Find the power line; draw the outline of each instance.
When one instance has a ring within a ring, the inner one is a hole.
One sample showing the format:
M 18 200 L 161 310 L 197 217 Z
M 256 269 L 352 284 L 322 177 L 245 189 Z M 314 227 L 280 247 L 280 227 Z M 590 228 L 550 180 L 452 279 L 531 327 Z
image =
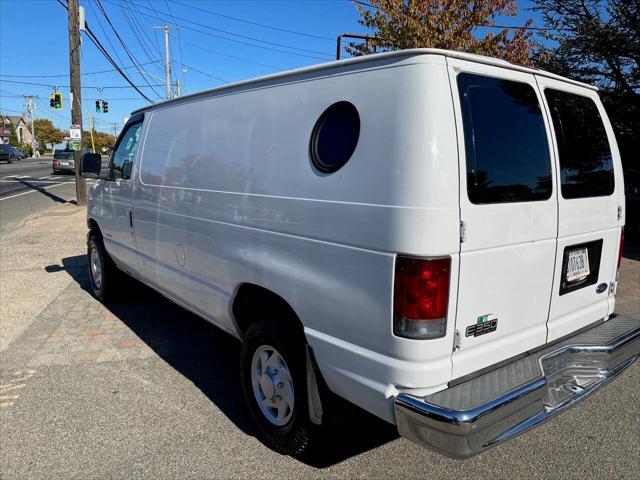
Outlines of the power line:
M 283 70 L 282 68 L 267 64 L 236 56 L 225 53 L 215 50 L 210 49 L 199 45 L 188 43 L 190 42 L 185 42 L 185 45 L 196 48 L 200 49 L 220 55 L 226 57 L 253 64 L 269 68 L 278 71 Z
M 85 24 L 88 37 L 105 57 L 125 80 L 145 99 L 150 103 L 154 103 L 137 87 L 133 83 L 125 73 L 118 65 L 102 45 L 97 37 L 93 33 L 88 24 L 88 23 Z M 67 6 L 60 0 L 56 0 L 61 6 L 67 10 Z
M 138 24 L 138 20 L 136 16 L 129 13 L 123 6 L 122 0 L 118 0 L 120 7 L 134 35 L 148 58 L 151 59 L 155 56 L 151 50 L 156 47 L 147 35 L 144 29 Z M 162 53 L 157 49 L 157 54 L 162 55 Z
M 0 74 L 0 77 L 23 78 L 49 78 L 64 77 L 68 77 L 68 73 L 63 74 L 51 75 L 27 75 L 19 74 L 21 75 L 13 74 Z M 118 71 L 115 69 L 107 69 L 103 70 L 83 73 L 80 75 L 93 75 L 114 72 Z M 142 63 L 139 65 L 141 66 L 159 63 L 162 60 L 154 60 L 154 61 Z M 122 70 L 137 68 L 132 65 L 131 66 L 121 67 Z
M 184 3 L 177 0 L 173 0 L 174 3 L 217 16 L 252 25 L 296 35 L 319 39 L 326 40 L 333 42 L 336 40 L 332 38 L 287 29 L 270 25 L 260 23 L 244 19 L 223 14 L 209 10 Z
M 52 88 L 69 88 L 69 85 L 56 85 L 43 83 L 12 80 L 0 79 L 0 83 L 7 82 L 5 83 L 21 84 L 47 87 Z M 122 85 L 112 86 L 82 86 L 83 89 L 95 89 L 99 91 L 103 89 L 116 89 L 135 88 L 133 89 L 142 88 L 149 88 L 149 85 L 136 85 L 132 84 L 131 86 Z M 163 86 L 162 84 L 154 84 L 150 86 L 158 87 Z
M 175 62 L 182 66 L 201 74 L 215 79 L 220 81 L 224 83 L 230 83 L 230 81 L 203 71 L 199 70 L 194 67 L 190 66 L 178 61 L 173 61 Z
M 105 29 L 102 24 L 98 19 L 99 15 L 94 8 L 93 4 L 90 0 L 88 3 L 96 19 L 98 26 L 103 33 L 107 41 L 114 53 L 117 59 L 121 64 L 124 63 L 120 57 L 117 50 L 111 41 L 110 37 Z
M 145 82 L 151 89 L 157 97 L 160 97 L 156 90 L 152 87 L 143 72 L 138 66 L 139 62 L 137 59 L 129 49 L 124 42 L 116 29 L 110 19 L 100 0 L 94 0 L 105 19 L 113 31 L 126 53 L 138 72 Z
M 190 20 L 181 17 L 173 16 L 174 19 L 182 21 L 208 29 L 229 35 L 262 43 L 269 45 L 277 46 L 297 51 L 323 55 L 331 57 L 329 54 L 321 51 L 306 49 L 284 44 L 269 41 L 216 28 Z M 309 55 L 270 48 L 265 46 L 253 44 L 205 32 L 181 24 L 181 27 L 218 38 L 233 42 L 270 50 L 273 50 L 294 55 L 310 57 Z M 134 5 L 145 10 L 152 10 L 152 9 L 143 6 L 130 1 L 129 4 Z M 325 58 L 311 57 L 313 58 L 325 60 Z M 105 0 L 106 3 L 113 3 L 109 0 Z M 157 14 L 158 12 L 154 10 L 153 11 Z

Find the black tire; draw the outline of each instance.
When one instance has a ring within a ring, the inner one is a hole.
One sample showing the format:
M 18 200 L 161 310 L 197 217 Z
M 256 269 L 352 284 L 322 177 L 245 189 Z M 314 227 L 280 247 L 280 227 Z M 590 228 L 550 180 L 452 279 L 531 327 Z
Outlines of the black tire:
M 115 265 L 105 249 L 100 235 L 91 231 L 87 245 L 88 273 L 92 294 L 99 300 L 103 302 L 114 299 L 117 288 L 122 280 L 122 273 Z M 94 278 L 92 260 L 92 250 L 94 248 L 100 260 L 101 268 L 101 279 L 99 286 Z
M 278 452 L 296 457 L 311 448 L 313 437 L 317 435 L 317 427 L 312 424 L 309 418 L 306 387 L 305 342 L 304 335 L 273 321 L 265 320 L 251 324 L 246 333 L 241 355 L 241 379 L 244 395 L 252 417 L 257 425 L 260 434 L 265 444 Z M 288 422 L 281 426 L 276 426 L 268 420 L 259 407 L 254 392 L 252 382 L 252 362 L 254 354 L 260 347 L 265 345 L 275 348 L 284 360 L 290 372 L 293 381 L 294 403 L 293 412 Z

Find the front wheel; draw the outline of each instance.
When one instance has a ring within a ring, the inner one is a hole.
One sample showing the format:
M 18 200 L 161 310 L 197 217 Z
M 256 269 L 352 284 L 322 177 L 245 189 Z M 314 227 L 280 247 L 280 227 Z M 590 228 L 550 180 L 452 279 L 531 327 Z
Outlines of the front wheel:
M 120 276 L 120 272 L 111 259 L 105 249 L 101 238 L 95 233 L 91 233 L 89 237 L 87 254 L 88 258 L 88 270 L 91 289 L 94 296 L 101 301 L 105 301 L 113 298 Z
M 241 356 L 241 378 L 245 398 L 252 416 L 265 443 L 276 451 L 291 455 L 298 455 L 309 449 L 315 430 L 309 419 L 306 390 L 304 336 L 293 332 L 285 327 L 273 321 L 264 320 L 253 324 L 247 330 Z

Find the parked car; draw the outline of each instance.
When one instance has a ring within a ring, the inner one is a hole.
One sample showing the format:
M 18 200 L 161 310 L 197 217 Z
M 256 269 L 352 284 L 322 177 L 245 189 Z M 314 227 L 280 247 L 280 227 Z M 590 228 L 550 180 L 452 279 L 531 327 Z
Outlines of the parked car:
M 15 154 L 17 160 L 21 160 L 27 157 L 26 156 L 20 149 L 19 149 L 15 147 L 11 147 L 13 150 Z
M 5 161 L 10 164 L 14 161 L 20 160 L 19 156 L 13 147 L 7 144 L 0 144 L 0 161 Z
M 127 292 L 116 294 L 120 274 L 129 274 L 243 341 L 240 372 L 245 399 L 264 441 L 279 451 L 297 455 L 311 445 L 319 427 L 340 418 L 351 403 L 391 423 L 409 440 L 455 457 L 473 456 L 555 416 L 618 376 L 640 353 L 640 320 L 614 314 L 625 206 L 621 165 L 613 131 L 595 88 L 558 76 L 485 57 L 426 48 L 373 55 L 286 72 L 173 99 L 134 112 L 119 137 L 107 171 L 101 172 L 99 155 L 85 155 L 82 167 L 85 176 L 100 179 L 89 189 L 88 228 L 88 262 L 92 293 L 99 299 L 126 299 Z
M 66 149 L 55 149 L 52 162 L 52 170 L 54 174 L 74 172 L 75 171 L 74 152 L 75 151 L 64 148 Z

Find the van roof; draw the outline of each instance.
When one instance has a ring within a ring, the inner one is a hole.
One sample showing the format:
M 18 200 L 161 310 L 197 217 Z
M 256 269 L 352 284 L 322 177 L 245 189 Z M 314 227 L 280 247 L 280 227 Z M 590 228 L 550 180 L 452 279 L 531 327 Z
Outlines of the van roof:
M 400 58 L 408 58 L 423 55 L 438 55 L 506 68 L 547 77 L 559 80 L 593 90 L 598 90 L 597 87 L 542 70 L 516 65 L 504 60 L 486 56 L 449 50 L 430 48 L 416 48 L 348 58 L 285 71 L 231 83 L 171 99 L 162 101 L 143 107 L 132 112 L 134 114 L 145 112 L 154 109 L 159 106 L 165 106 L 200 97 L 205 97 L 212 93 L 218 93 L 232 89 L 236 89 L 274 80 L 279 80 L 297 75 L 323 71 L 356 64 L 366 64 L 374 61 L 387 60 L 394 60 Z

